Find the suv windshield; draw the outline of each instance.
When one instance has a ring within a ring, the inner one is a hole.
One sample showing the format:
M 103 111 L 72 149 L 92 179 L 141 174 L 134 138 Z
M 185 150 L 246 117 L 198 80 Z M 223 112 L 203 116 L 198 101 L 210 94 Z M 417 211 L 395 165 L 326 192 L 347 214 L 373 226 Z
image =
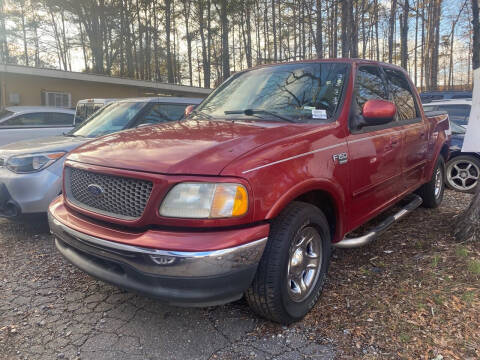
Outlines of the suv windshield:
M 214 119 L 218 118 L 229 119 L 237 118 L 248 119 L 266 119 L 280 121 L 292 121 L 299 122 L 307 120 L 325 120 L 334 118 L 342 98 L 343 89 L 346 81 L 349 65 L 345 63 L 297 63 L 260 68 L 239 73 L 232 76 L 216 90 L 194 111 L 192 116 Z
M 99 110 L 78 127 L 73 130 L 69 135 L 76 136 L 93 138 L 119 131 L 127 128 L 139 112 L 146 106 L 147 102 L 115 102 L 107 105 Z

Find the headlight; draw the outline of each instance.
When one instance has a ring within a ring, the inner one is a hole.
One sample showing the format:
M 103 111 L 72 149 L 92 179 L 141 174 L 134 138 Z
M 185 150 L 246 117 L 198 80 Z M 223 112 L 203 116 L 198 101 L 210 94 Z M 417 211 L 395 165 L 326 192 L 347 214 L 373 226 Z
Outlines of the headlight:
M 184 218 L 224 218 L 240 216 L 245 214 L 248 209 L 248 198 L 246 189 L 243 185 L 231 183 L 180 183 L 173 187 L 166 196 L 160 208 L 160 215 L 167 217 Z
M 27 173 L 36 172 L 41 170 L 49 166 L 57 160 L 66 154 L 66 152 L 51 152 L 47 153 L 42 153 L 21 155 L 13 156 L 7 159 L 6 164 L 5 164 L 8 169 L 16 173 Z

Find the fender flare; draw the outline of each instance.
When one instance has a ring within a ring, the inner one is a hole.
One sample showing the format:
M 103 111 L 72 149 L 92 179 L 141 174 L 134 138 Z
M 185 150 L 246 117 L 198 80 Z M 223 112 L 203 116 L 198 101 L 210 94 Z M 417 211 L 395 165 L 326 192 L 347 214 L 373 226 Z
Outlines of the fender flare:
M 345 227 L 344 219 L 346 218 L 345 207 L 341 205 L 346 203 L 346 195 L 342 187 L 337 183 L 329 179 L 321 178 L 316 178 L 314 179 L 307 179 L 297 184 L 279 198 L 266 215 L 266 219 L 273 219 L 290 203 L 302 195 L 303 195 L 312 191 L 321 191 L 329 195 L 335 208 L 336 226 L 336 232 L 333 236 L 333 242 L 337 241 L 344 233 L 344 225 Z

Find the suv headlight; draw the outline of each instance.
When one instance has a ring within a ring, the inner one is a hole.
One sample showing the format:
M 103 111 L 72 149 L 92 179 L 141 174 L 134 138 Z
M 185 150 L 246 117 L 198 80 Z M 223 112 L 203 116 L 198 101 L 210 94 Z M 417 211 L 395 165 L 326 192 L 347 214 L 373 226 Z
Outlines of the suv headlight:
M 248 197 L 246 188 L 242 184 L 228 183 L 200 183 L 186 182 L 175 185 L 169 192 L 163 201 L 160 207 L 160 215 L 167 217 L 184 218 L 196 218 L 200 219 L 207 218 L 226 218 L 244 215 L 248 209 Z
M 17 173 L 28 173 L 37 172 L 44 169 L 52 164 L 57 160 L 62 157 L 67 153 L 65 152 L 49 152 L 47 153 L 28 154 L 12 156 L 6 160 L 5 165 L 10 171 Z

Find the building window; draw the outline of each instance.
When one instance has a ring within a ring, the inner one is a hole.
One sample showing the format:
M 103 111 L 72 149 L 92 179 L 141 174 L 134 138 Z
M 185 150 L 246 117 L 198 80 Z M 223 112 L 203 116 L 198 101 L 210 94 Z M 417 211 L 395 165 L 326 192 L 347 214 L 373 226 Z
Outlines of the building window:
M 55 92 L 48 92 L 46 91 L 43 93 L 44 97 L 44 104 L 47 106 L 59 107 L 66 108 L 70 108 L 71 106 L 71 94 L 69 93 Z

